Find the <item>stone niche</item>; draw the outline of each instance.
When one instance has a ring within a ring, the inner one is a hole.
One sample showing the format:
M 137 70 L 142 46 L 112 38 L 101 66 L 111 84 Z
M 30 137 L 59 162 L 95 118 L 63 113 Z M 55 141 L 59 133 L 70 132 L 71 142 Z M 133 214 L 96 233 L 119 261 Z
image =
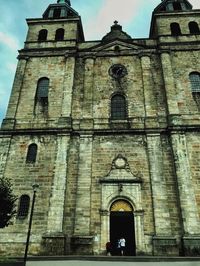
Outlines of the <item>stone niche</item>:
M 86 255 L 92 255 L 93 253 L 93 236 L 73 236 L 71 239 L 71 246 L 72 254 L 79 255 L 79 254 Z
M 183 240 L 184 246 L 184 250 L 185 256 L 200 256 L 200 236 L 196 237 L 184 237 Z
M 177 239 L 174 237 L 162 237 L 154 236 L 153 239 L 154 255 L 159 256 L 165 255 L 172 256 L 177 256 L 179 252 L 178 250 Z
M 42 254 L 45 255 L 51 255 L 55 256 L 60 255 L 65 255 L 69 254 L 70 250 L 69 245 L 69 239 L 67 236 L 63 235 L 49 235 L 47 236 L 43 236 L 42 247 Z

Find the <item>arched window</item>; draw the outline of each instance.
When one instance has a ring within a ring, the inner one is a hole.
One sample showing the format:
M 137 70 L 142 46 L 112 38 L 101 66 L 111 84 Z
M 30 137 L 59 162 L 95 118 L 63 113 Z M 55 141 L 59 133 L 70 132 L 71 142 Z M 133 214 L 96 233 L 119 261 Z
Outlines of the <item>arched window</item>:
M 47 39 L 48 31 L 45 29 L 43 29 L 39 31 L 38 40 L 39 41 L 46 41 Z
M 171 32 L 172 36 L 176 36 L 181 35 L 181 31 L 180 26 L 178 23 L 172 23 L 170 24 Z
M 37 152 L 37 145 L 35 144 L 30 144 L 28 148 L 26 160 L 26 163 L 34 163 L 36 162 Z
M 193 21 L 191 23 L 190 21 L 188 25 L 189 27 L 190 33 L 193 34 L 199 34 L 200 32 L 199 31 L 199 27 L 197 23 Z
M 56 30 L 55 39 L 57 41 L 62 41 L 64 38 L 64 31 L 65 33 L 64 29 L 61 28 Z
M 17 218 L 21 219 L 25 219 L 27 216 L 29 211 L 30 201 L 30 197 L 27 195 L 22 195 L 20 198 L 18 211 L 17 216 Z
M 122 120 L 126 119 L 127 115 L 126 114 L 126 100 L 124 96 L 120 94 L 117 94 L 113 96 L 111 100 L 111 119 L 116 120 Z
M 53 14 L 53 18 L 60 18 L 61 14 L 61 8 L 55 8 Z
M 193 73 L 190 73 L 189 77 L 191 85 L 192 94 L 195 101 L 199 109 L 200 109 L 200 73 L 196 72 L 191 72 Z
M 176 10 L 182 10 L 181 3 L 177 2 L 173 2 L 173 9 Z
M 38 101 L 41 105 L 43 107 L 47 107 L 48 105 L 48 99 L 49 83 L 49 79 L 47 78 L 43 78 L 39 79 L 37 86 L 36 97 L 36 101 Z

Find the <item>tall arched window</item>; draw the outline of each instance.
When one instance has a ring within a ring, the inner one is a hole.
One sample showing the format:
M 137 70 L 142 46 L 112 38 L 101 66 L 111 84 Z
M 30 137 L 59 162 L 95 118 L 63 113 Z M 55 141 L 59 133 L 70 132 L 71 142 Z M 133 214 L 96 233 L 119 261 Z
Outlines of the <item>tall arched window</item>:
M 30 197 L 27 195 L 22 195 L 20 198 L 18 211 L 17 216 L 17 218 L 21 219 L 25 219 L 27 216 L 29 211 L 30 201 Z
M 113 96 L 111 100 L 111 119 L 116 120 L 123 120 L 127 118 L 126 107 L 126 100 L 124 96 L 120 94 L 117 94 Z
M 181 35 L 181 31 L 180 26 L 178 23 L 172 23 L 170 24 L 171 32 L 172 36 L 176 36 Z
M 189 22 L 188 26 L 189 26 L 190 33 L 193 34 L 199 34 L 200 33 L 198 24 L 196 22 L 192 21 L 193 22 Z
M 64 32 L 65 32 L 63 28 L 58 29 L 56 30 L 55 39 L 57 41 L 62 41 L 64 38 Z
M 35 144 L 30 144 L 28 148 L 26 160 L 26 163 L 34 163 L 36 162 L 37 152 L 37 145 Z
M 191 72 L 189 76 L 190 81 L 191 85 L 192 94 L 194 99 L 197 104 L 197 105 L 200 110 L 200 73 L 196 72 Z
M 39 80 L 37 86 L 36 97 L 36 101 L 38 101 L 41 105 L 41 106 L 45 108 L 46 107 L 48 106 L 48 99 L 49 83 L 49 79 L 47 78 L 42 78 L 40 79 Z
M 38 41 L 46 41 L 47 39 L 48 31 L 45 29 L 43 29 L 39 31 L 38 37 Z

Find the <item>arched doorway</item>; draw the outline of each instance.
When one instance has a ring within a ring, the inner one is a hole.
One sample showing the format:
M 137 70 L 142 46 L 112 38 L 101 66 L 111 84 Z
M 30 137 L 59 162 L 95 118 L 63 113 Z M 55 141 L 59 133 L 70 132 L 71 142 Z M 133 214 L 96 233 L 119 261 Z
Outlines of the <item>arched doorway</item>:
M 126 242 L 126 246 L 125 250 L 124 255 L 130 256 L 134 256 L 136 252 L 135 237 L 135 233 L 134 218 L 133 209 L 130 203 L 124 200 L 117 200 L 111 205 L 110 212 L 110 240 L 112 244 L 113 250 L 113 255 L 119 255 L 119 251 L 117 248 L 117 244 L 118 240 L 122 237 L 125 238 Z

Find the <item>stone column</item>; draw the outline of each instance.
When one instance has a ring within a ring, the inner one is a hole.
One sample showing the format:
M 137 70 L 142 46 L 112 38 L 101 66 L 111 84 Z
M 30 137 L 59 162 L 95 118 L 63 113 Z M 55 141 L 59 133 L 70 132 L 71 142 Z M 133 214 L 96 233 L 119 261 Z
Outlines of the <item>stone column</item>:
M 166 181 L 163 172 L 163 161 L 162 146 L 160 136 L 160 134 L 153 134 L 151 135 L 147 135 L 148 151 L 149 163 L 151 180 L 152 192 L 153 204 L 155 224 L 155 230 L 156 236 L 170 236 L 172 232 L 171 233 L 170 216 L 168 206 L 168 200 L 166 186 Z
M 71 113 L 72 105 L 73 89 L 74 81 L 75 63 L 75 57 L 66 57 L 65 69 L 63 87 L 62 108 L 61 112 L 61 116 L 59 120 L 59 124 L 63 126 L 66 126 L 71 124 Z
M 82 109 L 82 128 L 92 128 L 93 126 L 93 119 L 92 121 L 93 115 L 93 97 L 94 69 L 94 59 L 92 58 L 86 58 L 85 61 L 85 65 L 84 74 L 85 72 L 84 79 L 84 95 Z
M 28 63 L 28 57 L 24 57 L 26 58 L 20 58 L 20 59 L 18 63 L 15 76 L 11 94 L 9 101 L 9 102 L 5 119 L 3 121 L 2 125 L 2 129 L 11 129 L 15 126 L 15 122 L 17 111 L 18 105 L 20 100 L 21 92 L 24 80 L 24 76 L 26 71 L 27 61 Z
M 173 75 L 173 71 L 170 56 L 171 55 L 167 52 L 163 52 L 161 55 L 161 60 L 163 72 L 164 83 L 166 92 L 168 109 L 170 115 L 173 114 L 179 114 L 179 111 L 177 103 L 177 97 L 175 85 L 175 81 Z
M 85 136 L 81 136 L 80 139 L 79 162 L 79 168 L 77 184 L 77 188 L 75 218 L 74 235 L 77 236 L 89 236 L 90 234 L 90 215 L 91 209 L 90 211 L 91 205 L 91 186 L 92 164 L 92 153 L 93 139 L 92 135 L 87 135 Z
M 146 117 L 156 116 L 157 115 L 156 104 L 156 100 L 153 91 L 154 91 L 153 84 L 153 79 L 151 71 L 151 60 L 149 56 L 141 54 L 141 62 L 143 78 L 144 97 L 145 99 L 144 104 L 145 102 Z
M 55 234 L 64 232 L 63 231 L 63 222 L 64 208 L 65 196 L 66 184 L 67 176 L 66 178 L 67 170 L 67 161 L 69 144 L 70 140 L 70 136 L 66 135 L 58 135 L 57 138 L 57 155 L 55 165 L 55 172 L 54 177 L 51 194 L 49 210 L 48 214 L 47 233 L 50 234 L 55 233 Z
M 200 235 L 200 218 L 198 214 L 197 204 L 196 202 L 195 193 L 193 185 L 191 173 L 189 161 L 189 157 L 187 149 L 186 137 L 184 133 L 180 134 L 181 133 L 173 133 L 171 136 L 173 153 L 174 153 L 175 166 L 176 170 L 177 180 L 179 192 L 182 215 L 184 230 L 185 235 Z

